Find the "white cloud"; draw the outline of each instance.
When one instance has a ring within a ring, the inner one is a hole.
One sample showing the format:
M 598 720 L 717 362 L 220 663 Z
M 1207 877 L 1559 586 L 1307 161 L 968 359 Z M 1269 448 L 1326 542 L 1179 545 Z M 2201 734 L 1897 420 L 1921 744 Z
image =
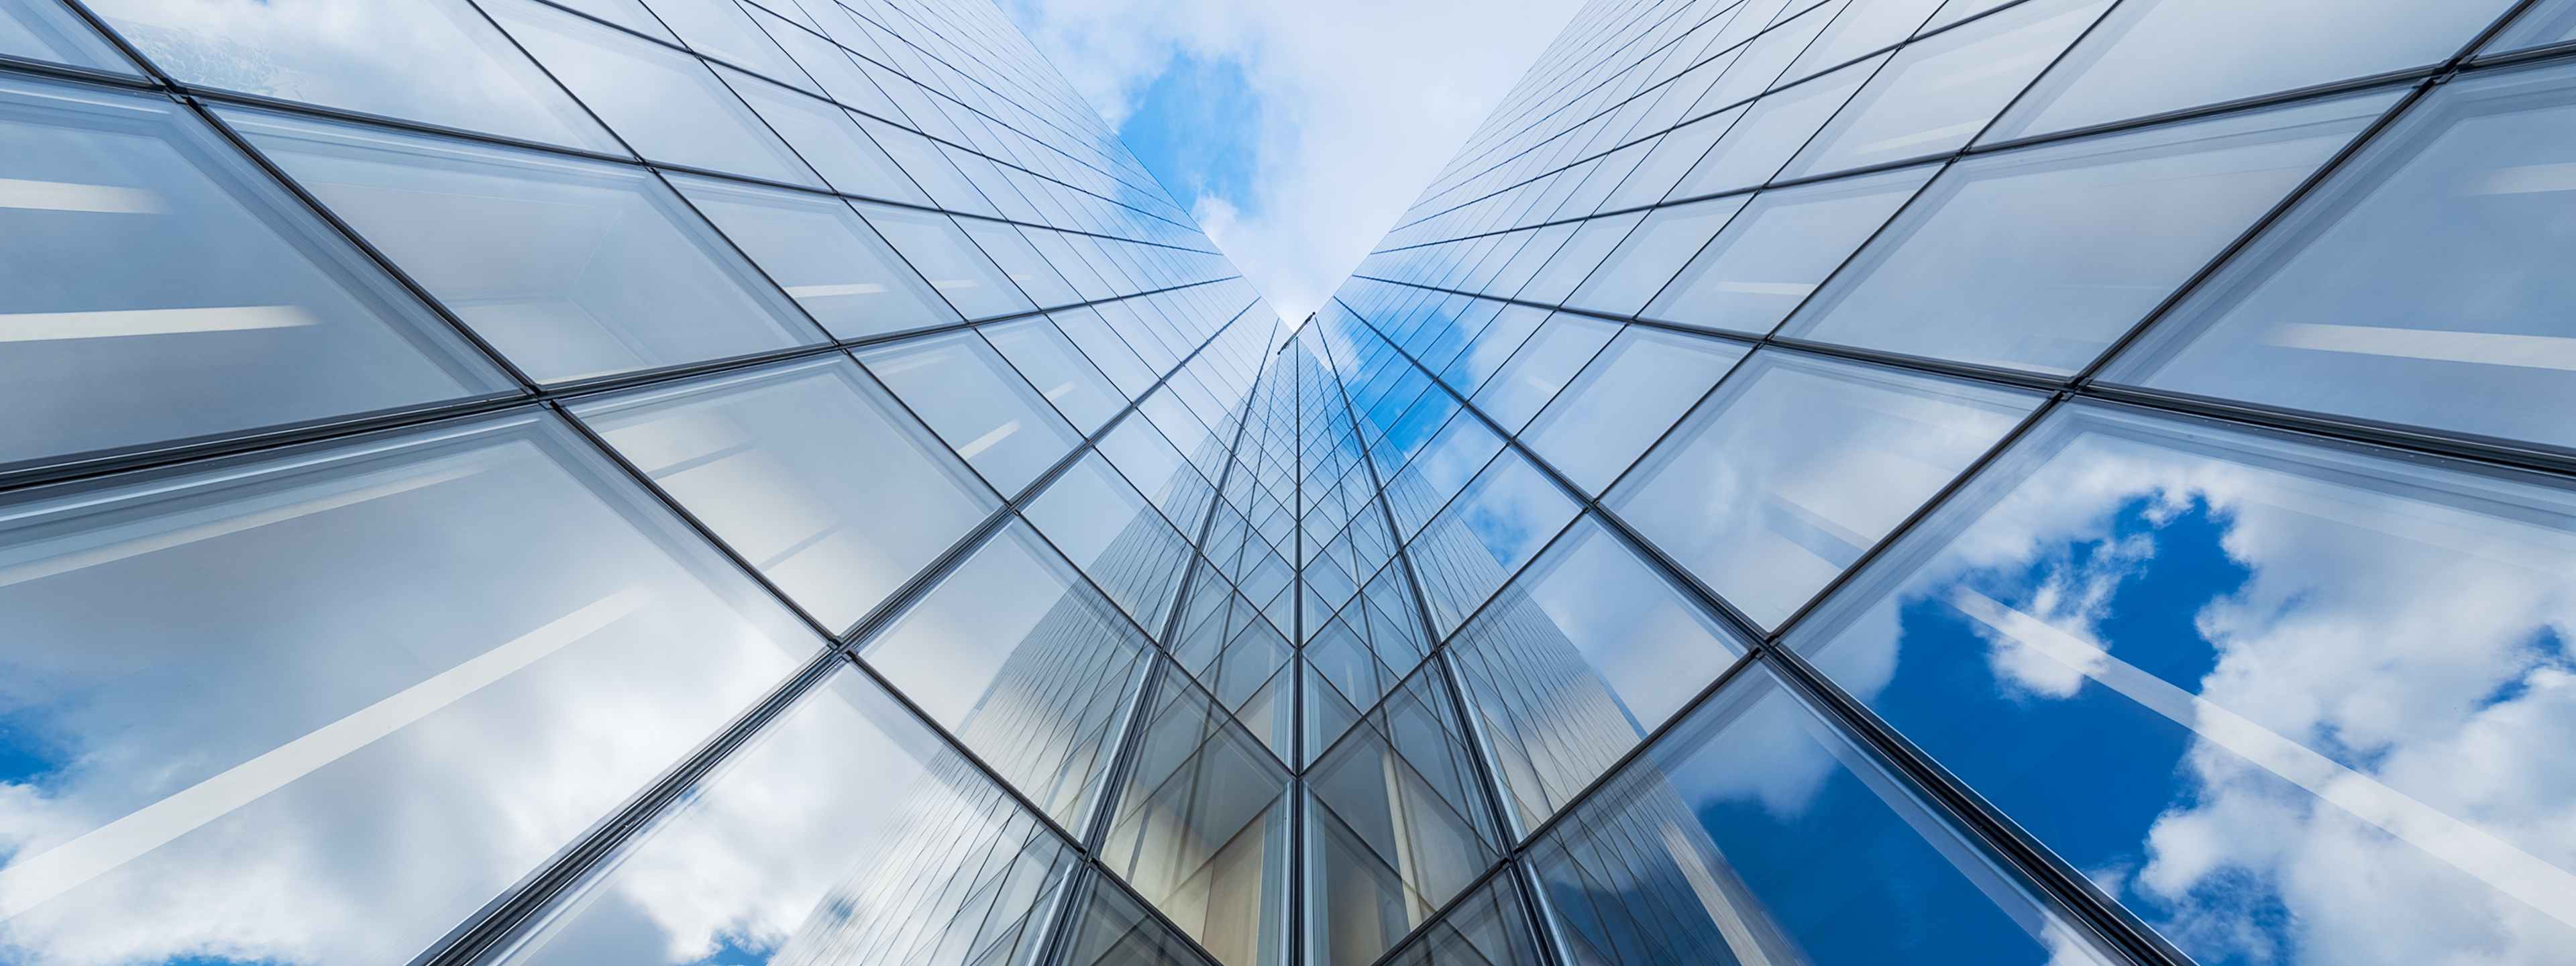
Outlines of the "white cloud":
M 1137 97 L 1175 57 L 1238 61 L 1262 106 L 1251 212 L 1214 198 L 1182 199 L 1222 249 L 1291 325 L 1322 304 L 1580 7 L 1578 0 L 1497 0 L 1394 4 L 1367 0 L 1008 0 L 1004 5 L 1044 54 L 1114 125 L 1134 112 Z

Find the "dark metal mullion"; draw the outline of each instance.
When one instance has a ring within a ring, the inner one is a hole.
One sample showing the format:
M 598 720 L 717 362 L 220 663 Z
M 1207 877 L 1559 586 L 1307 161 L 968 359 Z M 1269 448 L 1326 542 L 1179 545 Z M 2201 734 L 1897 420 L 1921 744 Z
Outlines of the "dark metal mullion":
M 1839 723 L 1884 759 L 1906 764 L 1906 773 L 1929 789 L 1999 857 L 2018 868 L 2022 875 L 2108 942 L 2144 963 L 2184 966 L 2189 963 L 2152 931 L 2042 848 L 2015 831 L 2019 828 L 1944 771 L 1933 767 L 1907 744 L 1883 741 L 1891 733 L 1864 708 L 1848 699 L 1824 704 Z M 1774 662 L 1788 666 L 1803 686 L 1839 695 L 1839 688 L 1799 665 L 1776 659 L 1790 650 L 1781 642 L 1802 620 L 1906 536 L 2049 415 L 2069 394 L 2062 392 L 2042 402 L 2011 430 L 1874 544 L 1772 631 L 1766 632 L 1594 499 L 1585 496 L 1543 459 L 1509 436 L 1510 446 L 1568 492 L 1634 552 L 1754 646 L 1753 655 L 1773 655 Z M 1578 795 L 1527 840 L 1533 842 L 1603 786 L 1750 661 L 1741 661 Z M 1462 407 L 1495 426 L 1481 411 L 1462 399 Z M 1354 311 L 1354 317 L 1384 341 L 1374 325 Z

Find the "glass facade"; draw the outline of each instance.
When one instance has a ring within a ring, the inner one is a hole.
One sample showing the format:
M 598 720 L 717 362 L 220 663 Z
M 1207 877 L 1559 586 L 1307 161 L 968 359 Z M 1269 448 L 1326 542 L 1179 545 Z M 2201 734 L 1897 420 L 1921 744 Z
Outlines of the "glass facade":
M 840 966 L 1633 966 L 2546 964 L 2576 960 L 2576 446 L 2558 373 L 2576 370 L 2576 5 L 2550 0 L 1595 0 L 1566 30 L 1324 308 L 1288 326 L 988 0 L 0 0 L 0 403 L 0 748 L 0 962 L 33 966 Z

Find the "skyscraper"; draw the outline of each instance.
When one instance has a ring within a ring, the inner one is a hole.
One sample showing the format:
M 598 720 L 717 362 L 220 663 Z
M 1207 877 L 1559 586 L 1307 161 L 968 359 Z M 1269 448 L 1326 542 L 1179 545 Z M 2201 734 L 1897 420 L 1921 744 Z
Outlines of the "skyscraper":
M 0 959 L 31 964 L 875 964 L 1277 966 L 2560 963 L 2576 957 L 2576 446 L 2567 413 L 2576 197 L 2576 3 L 2499 0 L 1598 0 L 1585 9 L 1321 312 L 1284 326 L 1091 111 L 986 0 L 0 0 L 0 621 Z

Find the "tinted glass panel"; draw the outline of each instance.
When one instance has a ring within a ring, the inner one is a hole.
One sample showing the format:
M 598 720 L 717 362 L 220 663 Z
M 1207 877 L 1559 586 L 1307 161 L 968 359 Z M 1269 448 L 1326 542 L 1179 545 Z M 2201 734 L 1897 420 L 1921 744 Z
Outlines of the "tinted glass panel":
M 2576 385 L 2576 278 L 2536 267 L 2576 255 L 2576 71 L 2562 67 L 2469 77 L 2436 90 L 2161 323 L 2106 377 L 2186 392 L 2554 445 L 2576 447 L 2576 430 L 2556 404 Z
M 960 321 L 958 314 L 847 205 L 839 199 L 676 175 L 670 182 L 813 318 L 836 338 L 856 339 Z
M 552 382 L 728 357 L 822 341 L 824 335 L 655 176 L 633 168 L 246 112 L 227 119 L 370 243 L 533 379 Z
M 1993 445 L 2039 400 L 1991 388 L 1766 351 L 1741 366 L 1607 497 L 1608 506 L 1758 624 L 1775 626 Z
M 2336 153 L 2398 96 L 2384 93 L 1960 161 L 1941 176 L 1785 326 L 1781 334 L 1924 356 L 2070 376 L 2085 367 Z
M 510 383 L 440 319 L 195 118 L 169 101 L 21 81 L 0 81 L 0 218 L 0 404 L 13 414 L 0 421 L 0 464 L 344 416 L 504 390 Z
M 897 344 L 863 353 L 860 360 L 957 453 L 1006 496 L 1016 494 L 1083 440 L 1012 367 L 975 333 L 968 331 Z
M 536 869 L 817 653 L 820 640 L 651 502 L 568 429 L 541 416 L 468 424 L 85 490 L 0 509 L 0 659 L 13 686 L 5 708 L 6 814 L 14 851 L 0 878 L 13 958 L 194 963 L 210 948 L 270 962 L 401 964 L 472 912 Z
M 984 486 L 846 359 L 836 357 L 754 375 L 579 406 L 574 411 L 640 470 L 826 626 L 844 630 L 984 519 L 996 501 Z
M 1760 335 L 1769 333 L 1884 224 L 1938 170 L 1935 165 L 1760 193 L 1641 313 L 1642 317 Z
M 2200 962 L 2402 963 L 2472 944 L 2501 959 L 2548 956 L 2576 942 L 2576 884 L 2562 839 L 2539 815 L 2564 812 L 2551 767 L 2532 757 L 2556 755 L 2555 729 L 2576 704 L 2559 681 L 2567 665 L 2563 610 L 2576 577 L 2576 501 L 2558 483 L 2476 476 L 2411 455 L 2398 460 L 2080 408 L 2060 412 L 1796 635 L 1792 645 L 2038 838 Z
M 461 0 L 282 0 L 278 2 L 217 4 L 185 0 L 103 0 L 91 7 L 165 72 L 184 82 L 521 139 L 622 154 L 625 149 L 477 10 Z

